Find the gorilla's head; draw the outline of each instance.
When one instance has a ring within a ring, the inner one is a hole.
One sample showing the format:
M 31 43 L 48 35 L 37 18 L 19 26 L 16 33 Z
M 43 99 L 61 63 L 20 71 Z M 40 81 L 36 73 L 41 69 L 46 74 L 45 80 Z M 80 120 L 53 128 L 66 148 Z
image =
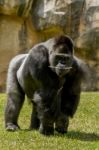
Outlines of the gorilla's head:
M 73 62 L 73 43 L 71 39 L 67 36 L 61 35 L 63 36 L 59 36 L 55 38 L 54 39 L 54 43 L 49 55 L 49 59 L 50 67 L 57 75 L 61 77 L 68 73 L 71 70 Z

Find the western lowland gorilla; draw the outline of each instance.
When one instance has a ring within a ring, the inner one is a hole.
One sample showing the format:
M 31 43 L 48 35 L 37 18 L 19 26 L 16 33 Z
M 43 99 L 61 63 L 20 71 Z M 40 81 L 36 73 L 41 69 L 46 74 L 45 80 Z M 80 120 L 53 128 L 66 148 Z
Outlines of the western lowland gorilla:
M 75 114 L 77 107 L 79 103 L 81 90 L 81 84 L 84 73 L 82 65 L 82 61 L 73 55 L 73 51 L 74 47 L 71 38 L 65 35 L 60 35 L 50 39 L 45 42 L 38 44 L 31 49 L 28 54 L 22 54 L 15 57 L 11 60 L 8 70 L 7 83 L 7 104 L 5 110 L 5 124 L 6 130 L 10 131 L 14 131 L 20 128 L 18 124 L 18 120 L 19 114 L 21 109 L 26 95 L 30 99 L 33 106 L 31 117 L 30 129 L 39 129 L 40 133 L 47 135 L 54 134 L 54 129 L 60 133 L 66 133 L 68 128 L 69 122 L 69 118 Z

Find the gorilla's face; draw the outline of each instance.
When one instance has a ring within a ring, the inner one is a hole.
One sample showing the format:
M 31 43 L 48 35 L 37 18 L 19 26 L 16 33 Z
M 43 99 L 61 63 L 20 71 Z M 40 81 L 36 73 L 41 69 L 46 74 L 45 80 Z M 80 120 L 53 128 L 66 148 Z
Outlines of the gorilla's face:
M 64 76 L 65 75 L 71 70 L 73 62 L 73 50 L 74 46 L 73 45 L 73 41 L 67 36 L 61 36 L 57 38 L 54 41 L 53 47 L 52 48 L 49 54 L 49 60 L 50 68 L 60 77 Z
M 63 53 L 52 53 L 50 56 L 50 67 L 57 75 L 61 77 L 65 75 L 69 72 L 72 67 L 73 59 L 72 55 Z

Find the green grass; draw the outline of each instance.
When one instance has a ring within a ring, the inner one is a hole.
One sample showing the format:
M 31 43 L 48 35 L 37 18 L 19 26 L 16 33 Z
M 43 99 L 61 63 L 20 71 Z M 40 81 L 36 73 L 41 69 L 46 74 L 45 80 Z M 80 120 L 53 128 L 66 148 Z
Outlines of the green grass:
M 31 109 L 31 105 L 28 105 L 28 102 L 26 101 L 22 109 L 19 120 L 19 123 L 22 129 L 22 130 L 15 132 L 9 132 L 5 131 L 4 126 L 4 109 L 6 101 L 6 95 L 4 94 L 0 94 L 0 150 L 48 150 L 99 150 L 99 92 L 91 92 L 87 93 L 82 93 L 81 95 L 81 99 L 80 104 L 76 113 L 73 119 L 70 120 L 69 130 L 67 134 L 63 135 L 57 133 L 53 136 L 49 136 L 49 137 L 41 135 L 38 131 L 29 131 L 27 130 L 29 126 L 30 120 Z

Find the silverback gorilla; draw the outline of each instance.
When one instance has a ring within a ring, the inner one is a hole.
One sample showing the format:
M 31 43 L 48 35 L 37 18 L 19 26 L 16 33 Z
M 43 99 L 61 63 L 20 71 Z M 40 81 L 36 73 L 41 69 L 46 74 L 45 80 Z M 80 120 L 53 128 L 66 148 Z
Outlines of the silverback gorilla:
M 13 58 L 9 66 L 8 72 L 7 83 L 7 103 L 5 111 L 5 124 L 6 130 L 10 131 L 14 131 L 20 128 L 17 121 L 18 121 L 19 114 L 23 104 L 26 95 L 32 102 L 33 106 L 31 117 L 30 129 L 39 129 L 40 133 L 47 135 L 54 134 L 54 129 L 60 133 L 66 133 L 68 128 L 69 122 L 69 117 L 73 117 L 78 105 L 80 98 L 81 87 L 81 83 L 84 71 L 82 67 L 81 62 L 78 58 L 73 55 L 73 43 L 69 36 L 61 35 L 56 37 L 52 38 L 45 42 L 38 44 L 31 49 L 28 54 L 22 54 L 17 56 Z

